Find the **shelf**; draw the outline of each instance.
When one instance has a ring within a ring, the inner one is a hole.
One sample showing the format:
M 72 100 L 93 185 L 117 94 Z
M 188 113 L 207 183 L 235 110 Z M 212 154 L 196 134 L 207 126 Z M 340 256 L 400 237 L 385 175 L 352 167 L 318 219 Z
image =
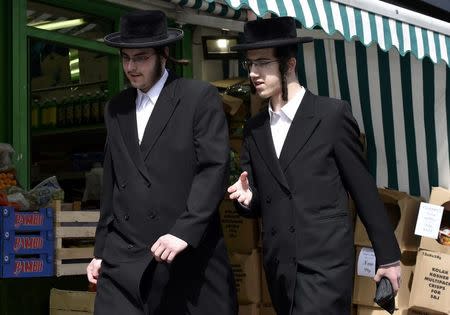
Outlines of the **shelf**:
M 76 133 L 89 131 L 90 132 L 94 132 L 101 131 L 106 132 L 106 129 L 104 124 L 96 124 L 94 125 L 88 125 L 76 127 L 69 127 L 46 129 L 38 129 L 36 130 L 32 129 L 31 134 L 32 137 L 45 136 L 51 135 L 66 134 Z
M 31 93 L 36 93 L 48 91 L 58 90 L 62 89 L 75 88 L 87 86 L 96 85 L 107 84 L 107 81 L 97 81 L 93 82 L 81 83 L 76 84 L 66 85 L 57 86 L 45 88 L 36 89 L 31 91 Z
M 56 172 L 52 174 L 48 173 L 40 173 L 39 175 L 32 178 L 32 182 L 40 182 L 45 179 L 52 176 L 56 176 L 56 177 L 58 181 L 69 180 L 81 180 L 85 179 L 85 173 L 88 171 L 65 171 L 63 172 Z

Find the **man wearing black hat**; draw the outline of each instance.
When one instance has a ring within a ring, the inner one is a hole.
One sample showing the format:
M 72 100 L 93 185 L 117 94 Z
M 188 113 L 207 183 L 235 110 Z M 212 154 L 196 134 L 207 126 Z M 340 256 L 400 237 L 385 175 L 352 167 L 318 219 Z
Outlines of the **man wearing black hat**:
M 378 269 L 374 280 L 379 281 L 382 276 L 389 278 L 396 292 L 400 276 L 400 252 L 386 211 L 378 196 L 376 186 L 364 163 L 357 124 L 351 113 L 349 104 L 343 101 L 314 95 L 299 84 L 296 73 L 297 44 L 312 41 L 309 37 L 297 37 L 295 19 L 288 17 L 249 21 L 244 28 L 244 42 L 230 49 L 245 52 L 244 66 L 248 71 L 253 90 L 261 97 L 269 100 L 268 109 L 258 114 L 246 123 L 241 158 L 243 172 L 237 182 L 228 188 L 231 199 L 235 199 L 238 210 L 244 216 L 262 216 L 264 266 L 271 298 L 278 315 L 330 314 L 341 315 L 350 314 L 354 261 L 353 235 L 351 214 L 348 208 L 348 191 L 355 201 L 358 213 L 365 225 L 374 248 Z
M 132 86 L 111 99 L 105 109 L 105 123 L 108 131 L 105 151 L 103 193 L 100 218 L 96 232 L 94 258 L 87 268 L 89 281 L 97 284 L 95 314 L 140 315 L 144 314 L 171 315 L 237 314 L 237 306 L 235 286 L 225 247 L 217 209 L 225 191 L 228 172 L 229 154 L 227 125 L 220 98 L 216 89 L 207 83 L 179 78 L 165 68 L 168 57 L 168 45 L 183 38 L 183 30 L 167 28 L 166 16 L 160 11 L 138 11 L 124 15 L 121 20 L 120 32 L 105 36 L 105 44 L 120 48 L 124 71 Z

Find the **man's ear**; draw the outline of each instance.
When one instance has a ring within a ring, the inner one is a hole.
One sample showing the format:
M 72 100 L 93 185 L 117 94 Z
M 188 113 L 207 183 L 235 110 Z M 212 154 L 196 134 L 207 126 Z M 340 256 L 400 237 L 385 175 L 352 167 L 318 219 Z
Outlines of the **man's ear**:
M 169 48 L 170 47 L 166 46 L 164 48 L 164 55 L 166 58 L 167 59 L 168 59 L 169 53 Z
M 290 58 L 289 59 L 287 63 L 288 65 L 288 72 L 295 72 L 296 70 L 296 58 L 292 57 Z

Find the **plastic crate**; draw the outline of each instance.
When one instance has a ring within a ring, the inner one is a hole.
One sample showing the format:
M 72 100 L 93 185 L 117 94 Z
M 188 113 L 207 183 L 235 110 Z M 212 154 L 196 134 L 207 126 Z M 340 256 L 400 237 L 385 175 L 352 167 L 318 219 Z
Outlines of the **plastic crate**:
M 0 207 L 0 278 L 22 278 L 52 276 L 54 275 L 54 217 L 52 208 L 43 208 L 33 211 L 17 211 L 12 207 Z
M 36 231 L 53 230 L 53 208 L 41 208 L 35 211 L 17 211 L 11 207 L 1 207 L 2 215 L 1 222 L 1 231 Z
M 39 277 L 54 276 L 54 266 L 53 255 L 44 254 L 34 255 L 29 257 L 23 256 L 17 256 L 13 254 L 3 254 L 2 258 L 1 269 L 1 274 L 2 278 L 22 278 Z
M 53 255 L 54 249 L 54 234 L 52 229 L 47 231 L 28 232 L 12 231 L 3 231 L 2 234 L 2 253 L 26 254 L 44 254 Z

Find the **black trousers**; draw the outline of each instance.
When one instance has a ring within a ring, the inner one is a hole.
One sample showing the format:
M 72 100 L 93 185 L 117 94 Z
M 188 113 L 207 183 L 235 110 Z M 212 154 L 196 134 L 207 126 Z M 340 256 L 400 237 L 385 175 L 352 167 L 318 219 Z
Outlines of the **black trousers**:
M 331 289 L 334 285 L 328 284 L 330 280 L 325 278 L 319 273 L 317 273 L 305 268 L 298 264 L 297 267 L 296 280 L 291 315 L 351 315 L 351 290 L 345 289 L 340 292 Z M 351 283 L 354 279 L 348 279 Z

